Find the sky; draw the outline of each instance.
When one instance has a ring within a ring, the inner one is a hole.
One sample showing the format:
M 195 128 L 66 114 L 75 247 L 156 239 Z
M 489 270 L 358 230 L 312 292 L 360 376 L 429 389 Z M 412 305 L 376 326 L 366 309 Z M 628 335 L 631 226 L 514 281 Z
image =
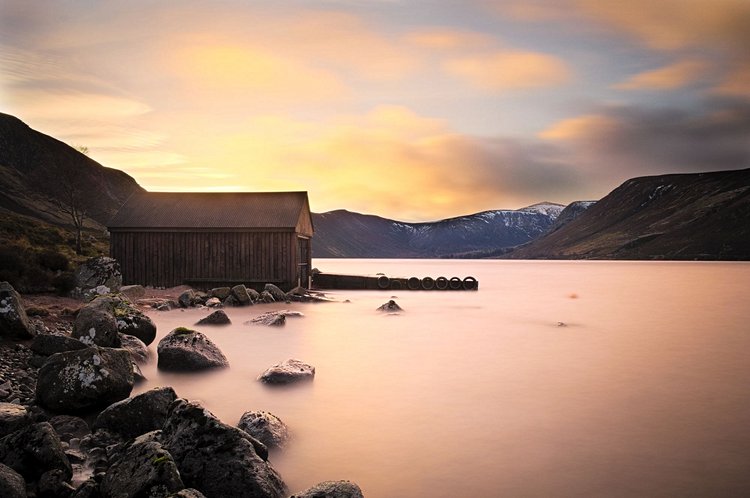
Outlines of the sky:
M 407 221 L 428 221 L 493 209 L 517 209 L 540 201 L 562 202 L 599 199 L 629 178 L 646 175 L 750 168 L 750 0 L 330 0 L 326 1 L 62 0 L 0 0 L 0 111 L 17 116 L 33 128 L 74 146 L 87 146 L 90 156 L 105 166 L 124 170 L 149 191 L 308 191 L 312 209 L 318 213 L 340 208 Z

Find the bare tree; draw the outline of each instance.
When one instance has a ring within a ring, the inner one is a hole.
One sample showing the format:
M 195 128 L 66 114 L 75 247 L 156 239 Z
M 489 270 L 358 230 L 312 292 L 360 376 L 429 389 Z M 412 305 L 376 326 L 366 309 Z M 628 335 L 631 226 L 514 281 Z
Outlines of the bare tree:
M 39 192 L 49 207 L 41 209 L 54 217 L 63 217 L 69 220 L 75 233 L 75 251 L 78 255 L 82 254 L 82 236 L 85 222 L 89 219 L 93 220 L 90 206 L 95 206 L 102 195 L 101 189 L 92 183 L 92 178 L 84 173 L 82 169 L 74 161 L 64 160 L 57 160 L 38 171 L 35 179 L 39 188 Z M 88 147 L 78 145 L 73 148 L 78 152 L 88 155 Z

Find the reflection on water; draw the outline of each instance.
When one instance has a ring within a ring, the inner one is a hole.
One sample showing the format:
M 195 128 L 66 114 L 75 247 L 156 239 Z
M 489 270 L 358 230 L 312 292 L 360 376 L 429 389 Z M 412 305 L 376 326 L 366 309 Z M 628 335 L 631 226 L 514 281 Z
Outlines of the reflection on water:
M 750 360 L 750 263 L 533 262 L 388 260 L 316 260 L 316 267 L 332 273 L 385 273 L 392 276 L 476 276 L 480 282 L 479 292 L 338 291 L 330 294 L 340 302 L 320 304 L 282 304 L 226 309 L 234 324 L 224 328 L 197 327 L 221 347 L 231 363 L 228 370 L 195 374 L 158 373 L 154 360 L 142 370 L 149 380 L 135 391 L 171 384 L 180 396 L 198 400 L 224 421 L 234 425 L 247 410 L 270 410 L 288 424 L 295 438 L 284 451 L 271 453 L 271 461 L 294 493 L 322 480 L 347 479 L 357 482 L 368 497 L 579 496 L 734 496 L 750 495 Z M 314 382 L 282 389 L 266 387 L 255 379 L 265 368 L 288 358 L 297 358 L 317 367 Z M 150 314 L 158 326 L 159 338 L 176 326 L 189 326 L 208 313 L 205 309 Z M 301 318 L 290 317 L 282 329 L 242 323 L 273 308 L 290 308 L 306 314 Z M 405 311 L 395 316 L 375 312 L 392 294 Z

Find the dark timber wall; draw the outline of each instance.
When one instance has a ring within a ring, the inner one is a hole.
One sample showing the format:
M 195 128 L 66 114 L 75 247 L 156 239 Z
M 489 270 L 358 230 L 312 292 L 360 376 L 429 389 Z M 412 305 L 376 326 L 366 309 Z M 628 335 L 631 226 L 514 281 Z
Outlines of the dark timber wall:
M 310 265 L 309 254 L 306 261 L 299 261 L 298 234 L 290 231 L 156 231 L 129 231 L 111 230 L 111 254 L 121 265 L 124 283 L 170 287 L 187 283 L 199 288 L 241 283 L 258 286 L 267 283 L 273 283 L 287 289 L 297 286 L 300 264 Z

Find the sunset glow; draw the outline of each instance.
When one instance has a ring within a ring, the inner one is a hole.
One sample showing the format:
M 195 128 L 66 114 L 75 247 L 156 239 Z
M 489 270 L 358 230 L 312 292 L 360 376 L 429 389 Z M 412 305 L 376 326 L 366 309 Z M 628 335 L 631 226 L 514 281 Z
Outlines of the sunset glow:
M 70 144 L 88 146 L 91 157 L 106 166 L 124 170 L 149 190 L 251 191 L 308 190 L 314 212 L 343 208 L 405 220 L 432 220 L 490 209 L 515 208 L 546 200 L 560 203 L 601 197 L 627 178 L 640 175 L 744 168 L 750 165 L 750 4 L 745 0 L 636 0 L 625 3 L 613 0 L 385 1 L 196 2 L 35 2 L 6 0 L 0 7 L 0 111 L 15 115 L 34 128 Z

